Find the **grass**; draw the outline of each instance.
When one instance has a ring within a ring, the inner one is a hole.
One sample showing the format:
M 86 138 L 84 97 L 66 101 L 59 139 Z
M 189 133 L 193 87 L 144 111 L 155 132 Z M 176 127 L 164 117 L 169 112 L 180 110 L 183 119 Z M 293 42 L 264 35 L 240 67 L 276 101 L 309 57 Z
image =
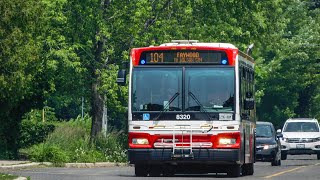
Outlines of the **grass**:
M 0 173 L 0 180 L 12 180 L 17 178 L 18 176 L 7 174 Z

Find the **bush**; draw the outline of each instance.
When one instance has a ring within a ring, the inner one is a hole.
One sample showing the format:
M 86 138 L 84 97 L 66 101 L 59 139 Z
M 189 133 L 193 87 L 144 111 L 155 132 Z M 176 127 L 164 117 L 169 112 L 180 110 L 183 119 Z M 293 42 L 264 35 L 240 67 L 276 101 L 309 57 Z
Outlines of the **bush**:
M 50 133 L 54 131 L 55 127 L 53 124 L 48 123 L 36 122 L 27 120 L 23 120 L 21 123 L 20 132 L 20 136 L 18 140 L 20 149 L 21 148 L 25 148 L 30 146 L 36 144 L 44 142 L 48 135 Z
M 57 118 L 56 118 L 52 108 L 48 107 L 45 107 L 45 122 L 43 122 L 42 115 L 42 110 L 40 110 L 34 109 L 24 115 L 22 121 L 20 125 L 20 135 L 18 139 L 18 143 L 20 148 L 25 148 L 35 144 L 42 143 L 47 137 L 49 133 L 53 132 L 55 128 L 54 123 L 55 122 L 57 122 Z
M 125 162 L 127 158 L 124 144 L 126 144 L 126 135 L 121 132 L 114 131 L 105 136 L 101 134 L 96 139 L 93 144 L 90 144 L 90 130 L 91 118 L 86 115 L 84 119 L 78 117 L 78 118 L 74 120 L 70 120 L 69 122 L 62 122 L 56 125 L 55 131 L 49 134 L 45 142 L 38 145 L 35 145 L 27 149 L 20 151 L 25 153 L 34 161 L 48 161 L 52 162 L 56 164 L 67 162 L 106 162 L 104 161 L 113 162 Z
M 35 145 L 31 147 L 28 151 L 25 152 L 29 154 L 31 160 L 35 161 L 44 162 L 51 162 L 55 165 L 59 166 L 66 162 L 69 162 L 69 157 L 64 150 L 62 150 L 59 146 L 46 144 L 47 143 L 40 143 L 42 144 Z

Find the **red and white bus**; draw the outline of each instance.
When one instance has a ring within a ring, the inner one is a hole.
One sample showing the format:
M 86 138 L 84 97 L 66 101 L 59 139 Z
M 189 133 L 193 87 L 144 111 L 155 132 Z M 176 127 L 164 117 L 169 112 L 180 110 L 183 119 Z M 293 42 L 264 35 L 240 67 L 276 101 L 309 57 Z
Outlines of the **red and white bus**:
M 130 55 L 130 66 L 128 118 L 129 132 L 128 138 L 129 144 L 128 155 L 129 163 L 135 165 L 135 176 L 169 176 L 178 173 L 226 173 L 230 176 L 236 177 L 241 175 L 252 175 L 254 171 L 255 153 L 255 118 L 254 95 L 254 63 L 252 58 L 239 50 L 234 45 L 226 43 L 200 43 L 195 40 L 177 40 L 157 46 L 133 48 Z M 119 70 L 117 82 L 121 84 L 125 82 L 125 70 Z

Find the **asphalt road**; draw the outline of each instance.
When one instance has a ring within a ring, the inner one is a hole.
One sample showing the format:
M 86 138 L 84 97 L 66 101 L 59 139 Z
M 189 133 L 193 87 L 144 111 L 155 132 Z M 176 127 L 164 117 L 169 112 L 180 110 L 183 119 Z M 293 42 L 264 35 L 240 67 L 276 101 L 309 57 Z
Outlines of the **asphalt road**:
M 202 180 L 211 179 L 234 179 L 236 178 L 230 178 L 223 174 L 195 175 L 177 175 L 173 177 L 134 177 L 134 167 L 119 167 L 97 168 L 47 168 L 34 168 L 19 170 L 10 170 L 5 172 L 7 172 L 21 176 L 25 176 L 26 177 L 30 176 L 32 180 L 103 180 L 129 180 L 152 179 L 167 179 L 180 180 L 197 179 Z M 273 166 L 269 163 L 265 162 L 259 162 L 255 163 L 255 172 L 253 176 L 244 176 L 236 179 L 266 179 L 297 180 L 305 180 L 309 179 L 311 180 L 320 179 L 320 160 L 317 160 L 316 155 L 301 155 L 291 156 L 289 155 L 287 160 L 282 161 L 282 165 L 278 167 Z

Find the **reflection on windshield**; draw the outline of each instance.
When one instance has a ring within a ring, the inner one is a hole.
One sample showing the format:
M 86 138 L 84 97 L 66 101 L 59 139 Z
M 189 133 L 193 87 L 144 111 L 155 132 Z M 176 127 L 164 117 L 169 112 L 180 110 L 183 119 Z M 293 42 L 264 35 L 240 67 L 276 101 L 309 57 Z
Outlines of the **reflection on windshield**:
M 182 100 L 181 96 L 176 97 L 171 103 L 168 103 L 171 98 L 176 94 L 181 94 L 182 78 L 182 68 L 135 68 L 133 76 L 133 83 L 132 106 L 132 110 L 135 111 L 181 111 L 182 107 Z
M 319 132 L 319 129 L 316 123 L 312 122 L 289 122 L 286 126 L 284 130 L 284 132 Z
M 257 125 L 256 130 L 256 137 L 272 137 L 272 131 L 270 126 L 268 125 Z
M 186 92 L 193 92 L 203 106 L 204 109 L 209 112 L 222 111 L 234 111 L 234 70 L 231 68 L 186 68 L 186 78 L 185 76 L 186 84 Z M 186 102 L 185 106 L 187 111 L 200 111 L 200 108 L 197 102 L 193 99 L 189 97 L 186 97 Z

